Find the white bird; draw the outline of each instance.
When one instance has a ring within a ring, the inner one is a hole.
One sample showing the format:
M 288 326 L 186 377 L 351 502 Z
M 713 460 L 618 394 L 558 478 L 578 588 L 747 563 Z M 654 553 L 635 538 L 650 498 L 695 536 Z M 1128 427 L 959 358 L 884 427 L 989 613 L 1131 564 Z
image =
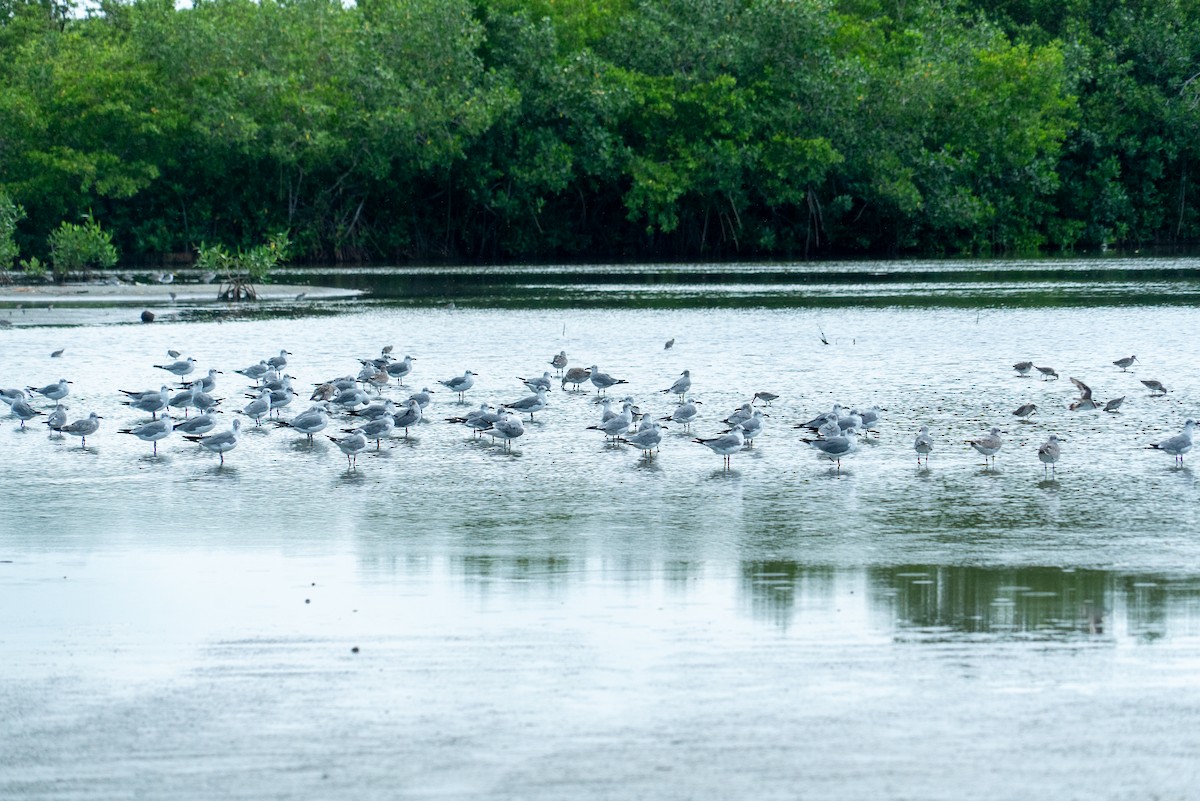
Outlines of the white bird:
M 50 400 L 57 401 L 61 400 L 67 396 L 70 390 L 68 385 L 73 383 L 64 378 L 56 382 L 40 388 L 28 387 L 28 391 L 42 395 Z
M 403 428 L 405 433 L 405 437 L 408 438 L 408 429 L 420 423 L 423 418 L 423 409 L 418 399 L 414 398 L 410 398 L 403 408 L 393 415 L 393 423 L 395 428 Z
M 120 429 L 119 432 L 125 434 L 131 434 L 143 441 L 152 441 L 153 452 L 156 456 L 157 450 L 157 442 L 167 437 L 173 429 L 171 415 L 165 412 L 159 418 L 128 429 Z
M 751 418 L 754 412 L 752 404 L 746 403 L 741 406 L 726 418 L 722 421 L 731 426 L 731 427 L 743 423 Z
M 232 450 L 237 446 L 240 427 L 240 420 L 234 419 L 230 430 L 206 436 L 194 435 L 185 435 L 185 439 L 198 443 L 202 448 L 211 452 L 217 452 L 220 456 L 220 464 L 223 465 L 225 453 Z
M 741 423 L 744 441 L 747 447 L 752 446 L 755 438 L 762 433 L 765 423 L 765 416 L 762 410 L 756 409 L 750 418 Z
M 348 462 L 348 469 L 356 469 L 356 465 L 357 455 L 367 448 L 367 437 L 362 433 L 357 431 L 341 438 L 327 437 L 346 455 Z
M 201 435 L 206 434 L 215 428 L 216 424 L 216 418 L 214 414 L 207 412 L 194 418 L 179 422 L 174 425 L 174 430 L 178 431 L 182 434 Z
M 98 430 L 100 417 L 96 412 L 91 412 L 88 417 L 77 420 L 59 429 L 64 433 L 81 437 L 81 447 L 86 447 L 86 437 L 94 433 Z
M 209 369 L 207 375 L 189 382 L 183 382 L 183 386 L 189 389 L 197 390 L 207 393 L 211 393 L 215 387 L 216 383 L 216 375 L 222 372 L 216 369 Z
M 836 463 L 838 471 L 840 471 L 840 463 L 842 459 L 852 454 L 857 449 L 857 438 L 852 428 L 844 433 L 840 433 L 834 436 L 823 439 L 807 440 L 801 440 L 807 443 L 809 447 L 819 452 L 820 456 Z
M 272 407 L 272 402 L 271 398 L 272 392 L 269 388 L 264 387 L 257 398 L 253 400 L 243 408 L 242 413 L 254 420 L 256 426 L 261 425 L 261 420 L 269 415 Z
M 597 389 L 598 392 L 602 392 L 613 386 L 628 383 L 625 379 L 617 379 L 606 373 L 600 372 L 595 364 L 590 367 L 590 380 Z
M 611 437 L 615 438 L 625 434 L 633 423 L 632 403 L 627 400 L 622 403 L 622 411 L 596 425 L 587 427 L 591 430 L 600 430 L 605 434 L 606 438 Z
M 154 365 L 156 368 L 163 369 L 173 374 L 181 377 L 190 374 L 194 369 L 195 359 L 189 355 L 185 360 L 180 360 L 166 364 L 158 364 Z
M 357 427 L 342 430 L 346 433 L 362 433 L 368 440 L 373 439 L 377 442 L 377 450 L 381 449 L 381 439 L 390 436 L 394 428 L 394 421 L 392 415 L 385 415 L 376 419 L 368 421 Z
M 458 394 L 460 403 L 464 400 L 464 393 L 474 386 L 474 379 L 477 374 L 467 369 L 462 376 L 458 376 L 438 382 Z
M 536 390 L 536 394 L 528 396 L 510 404 L 505 404 L 506 408 L 518 413 L 518 414 L 528 412 L 530 415 L 530 421 L 533 422 L 533 416 L 536 411 L 540 411 L 547 407 L 548 403 L 547 395 L 548 387 L 540 387 Z
M 289 421 L 280 420 L 276 421 L 279 425 L 293 428 L 306 436 L 309 443 L 313 443 L 313 435 L 326 428 L 329 422 L 328 409 L 323 403 L 319 403 L 296 415 Z
M 408 399 L 416 401 L 423 411 L 431 401 L 431 395 L 436 393 L 427 387 L 423 387 L 421 391 L 411 394 Z
M 1044 475 L 1048 467 L 1052 470 L 1056 470 L 1055 464 L 1059 459 L 1061 455 L 1061 450 L 1060 441 L 1056 434 L 1050 434 L 1046 442 L 1038 447 L 1038 457 L 1044 466 Z
M 518 377 L 518 380 L 522 382 L 531 392 L 536 393 L 540 387 L 550 391 L 552 384 L 550 372 L 546 371 L 542 376 L 529 379 Z
M 664 422 L 677 422 L 683 424 L 685 432 L 698 415 L 699 411 L 696 405 L 702 402 L 694 399 L 693 401 L 685 401 L 678 406 L 671 415 L 661 418 Z
M 32 419 L 37 416 L 45 414 L 31 407 L 25 400 L 16 400 L 11 405 L 10 416 L 15 416 L 21 420 L 20 428 L 25 428 L 25 422 Z
M 241 374 L 254 381 L 258 381 L 267 373 L 272 369 L 266 360 L 261 360 L 256 364 L 240 370 L 235 370 L 236 373 Z
M 619 442 L 636 446 L 646 457 L 650 457 L 654 450 L 658 448 L 662 440 L 661 426 L 657 422 L 649 421 L 635 433 L 616 440 Z
M 169 388 L 163 385 L 157 393 L 152 392 L 142 393 L 128 393 L 131 399 L 124 403 L 131 407 L 151 414 L 152 418 L 156 418 L 158 413 L 168 409 L 169 397 Z
M 276 370 L 282 370 L 288 363 L 287 357 L 292 354 L 285 349 L 281 349 L 278 355 L 267 359 L 266 363 L 270 368 L 274 368 Z
M 43 422 L 54 432 L 59 432 L 63 426 L 67 424 L 67 411 L 68 407 L 59 402 Z
M 706 438 L 694 438 L 693 442 L 704 445 L 718 455 L 722 455 L 725 469 L 731 469 L 731 455 L 744 449 L 744 439 L 741 425 L 736 423 L 730 431 L 716 437 Z
M 681 402 L 691 388 L 692 382 L 690 375 L 690 370 L 684 370 L 680 377 L 668 388 L 661 391 L 662 393 L 679 395 Z
M 1183 432 L 1167 439 L 1148 445 L 1147 448 L 1160 450 L 1175 457 L 1176 464 L 1183 465 L 1183 455 L 1191 450 L 1194 430 L 1196 426 L 1196 420 L 1188 419 L 1185 423 Z
M 505 450 L 511 450 L 511 442 L 525 433 L 523 425 L 519 417 L 511 414 L 505 414 L 492 423 L 491 427 L 481 432 L 482 434 L 503 440 Z
M 922 456 L 924 454 L 926 465 L 928 461 L 928 455 L 932 450 L 934 446 L 934 441 L 929 432 L 929 426 L 921 426 L 914 442 L 914 449 L 917 454 L 917 461 L 920 466 Z
M 1003 442 L 1000 436 L 1001 430 L 997 427 L 992 427 L 989 434 L 979 438 L 965 441 L 968 444 L 978 452 L 985 456 L 985 466 L 989 459 L 994 465 L 994 458 L 996 453 L 1001 449 Z
M 398 383 L 403 387 L 403 379 L 412 371 L 412 362 L 414 358 L 410 355 L 406 355 L 403 360 L 388 363 L 385 369 L 388 376 L 397 379 Z

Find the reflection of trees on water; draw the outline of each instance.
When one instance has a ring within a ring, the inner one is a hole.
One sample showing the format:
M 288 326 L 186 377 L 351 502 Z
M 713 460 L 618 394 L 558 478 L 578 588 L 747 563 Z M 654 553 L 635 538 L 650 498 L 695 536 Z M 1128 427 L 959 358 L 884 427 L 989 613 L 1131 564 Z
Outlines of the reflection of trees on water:
M 765 619 L 784 628 L 789 626 L 798 612 L 807 612 L 818 615 L 828 615 L 836 609 L 839 596 L 838 576 L 850 574 L 829 567 L 806 565 L 790 561 L 746 561 L 741 564 L 739 592 L 748 605 L 753 616 Z

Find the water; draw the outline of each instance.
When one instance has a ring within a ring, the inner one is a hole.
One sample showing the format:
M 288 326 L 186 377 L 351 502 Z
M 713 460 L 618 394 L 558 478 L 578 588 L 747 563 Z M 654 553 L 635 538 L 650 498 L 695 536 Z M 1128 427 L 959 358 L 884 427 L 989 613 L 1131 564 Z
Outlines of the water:
M 1136 305 L 1083 302 L 1103 280 L 1056 306 L 1021 296 L 1022 284 L 996 305 L 961 295 L 939 304 L 931 268 L 914 303 L 854 305 L 860 284 L 845 281 L 829 306 L 742 276 L 738 292 L 769 301 L 700 305 L 688 280 L 603 303 L 616 281 L 587 286 L 540 274 L 512 290 L 490 283 L 493 305 L 460 288 L 425 299 L 317 303 L 244 314 L 184 306 L 152 326 L 122 325 L 113 309 L 55 310 L 55 323 L 0 330 L 0 386 L 73 379 L 72 416 L 96 409 L 106 420 L 87 448 L 0 421 L 0 604 L 1 798 L 123 797 L 596 798 L 824 797 L 855 798 L 1196 798 L 1200 711 L 1200 550 L 1193 469 L 1144 448 L 1197 414 L 1194 354 L 1200 323 L 1187 303 L 1154 301 L 1151 283 L 1191 282 L 1186 273 L 1134 282 Z M 232 372 L 288 347 L 300 385 L 351 372 L 386 343 L 418 357 L 409 385 L 419 388 L 471 368 L 481 374 L 464 407 L 440 391 L 418 431 L 362 456 L 356 472 L 326 439 L 314 444 L 273 425 L 247 433 L 225 464 L 175 439 L 151 447 L 115 430 L 135 420 L 115 390 L 158 387 L 169 346 L 225 371 L 216 394 L 242 404 Z M 644 409 L 665 415 L 673 406 L 661 390 L 688 368 L 703 409 L 694 433 L 715 434 L 721 418 L 760 389 L 778 393 L 765 434 L 724 472 L 720 459 L 673 427 L 652 461 L 585 428 L 600 416 L 591 396 L 557 391 L 508 454 L 441 418 L 526 394 L 514 376 L 539 375 L 558 351 L 626 379 Z M 836 403 L 886 406 L 880 432 L 838 470 L 807 452 L 791 427 Z M 1120 415 L 1068 411 L 1071 375 L 1087 381 L 1100 399 L 1127 395 Z M 1008 432 L 994 471 L 961 441 L 997 424 Z M 1056 477 L 1044 476 L 1035 448 L 1052 431 L 1068 439 Z M 1026 358 L 1058 368 L 1059 382 L 1016 378 L 1010 364 Z M 928 469 L 917 469 L 911 438 L 922 423 L 938 438 Z M 526 299 L 537 282 L 586 297 L 579 306 Z M 1008 413 L 1027 400 L 1040 406 L 1030 425 Z M 1172 391 L 1154 399 L 1137 380 L 1157 377 Z M 1124 375 L 1110 361 L 1133 352 L 1143 363 Z

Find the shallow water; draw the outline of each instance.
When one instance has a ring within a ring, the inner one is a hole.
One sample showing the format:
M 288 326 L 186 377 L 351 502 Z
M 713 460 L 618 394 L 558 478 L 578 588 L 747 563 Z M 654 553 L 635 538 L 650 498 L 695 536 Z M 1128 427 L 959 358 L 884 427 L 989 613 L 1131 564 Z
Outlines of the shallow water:
M 959 306 L 952 303 L 854 308 L 848 283 L 838 307 L 713 304 L 695 309 L 624 303 L 498 309 L 386 301 L 318 304 L 280 314 L 216 315 L 189 308 L 154 326 L 126 325 L 105 309 L 0 331 L 0 386 L 72 380 L 71 415 L 97 410 L 106 420 L 86 448 L 1 419 L 0 640 L 3 644 L 0 797 L 708 798 L 722 796 L 865 798 L 1194 798 L 1200 737 L 1200 558 L 1194 473 L 1144 445 L 1175 433 L 1196 413 L 1198 316 L 1186 303 Z M 158 387 L 169 346 L 225 371 L 216 391 L 231 409 L 245 402 L 232 372 L 288 347 L 300 385 L 352 372 L 385 343 L 419 358 L 409 384 L 419 388 L 471 368 L 481 374 L 464 407 L 441 391 L 417 431 L 362 456 L 355 471 L 326 439 L 314 444 L 271 424 L 247 433 L 225 464 L 175 439 L 158 450 L 115 431 L 135 420 L 115 390 Z M 591 394 L 556 392 L 509 454 L 441 418 L 526 394 L 514 376 L 539 375 L 557 351 L 617 375 L 646 412 L 665 415 L 673 406 L 660 390 L 689 368 L 704 409 L 693 433 L 671 428 L 653 460 L 585 429 L 600 416 Z M 839 470 L 811 455 L 791 427 L 836 403 L 886 406 L 882 425 Z M 778 393 L 765 433 L 724 472 L 719 458 L 689 439 L 721 430 L 719 420 L 760 389 Z M 1120 414 L 1068 411 L 1071 375 L 1088 382 L 1100 399 L 1127 395 Z M 962 442 L 996 424 L 1008 432 L 993 470 Z M 1053 431 L 1068 440 L 1055 477 L 1045 476 L 1035 449 Z M 1061 381 L 1016 378 L 1009 365 L 1026 358 L 1058 368 Z M 925 423 L 938 439 L 928 468 L 916 467 L 911 437 Z M 1027 425 L 1008 413 L 1029 400 L 1041 410 Z M 1172 392 L 1152 398 L 1137 379 L 1159 378 Z M 1133 352 L 1142 363 L 1122 374 L 1110 361 Z

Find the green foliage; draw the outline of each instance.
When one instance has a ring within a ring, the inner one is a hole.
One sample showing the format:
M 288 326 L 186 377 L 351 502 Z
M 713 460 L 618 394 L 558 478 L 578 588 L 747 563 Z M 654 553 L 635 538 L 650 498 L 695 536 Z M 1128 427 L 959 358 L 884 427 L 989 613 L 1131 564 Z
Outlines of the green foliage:
M 1098 0 L 394 0 L 197 0 L 187 9 L 169 0 L 105 0 L 83 12 L 51 0 L 0 0 L 0 179 L 28 216 L 9 239 L 21 252 L 59 264 L 46 242 L 62 221 L 96 210 L 125 254 L 149 258 L 211 242 L 238 265 L 217 271 L 262 281 L 271 270 L 271 232 L 288 230 L 292 255 L 299 259 L 762 256 L 910 252 L 985 253 L 1200 241 L 1200 214 L 1192 187 L 1200 157 L 1200 1 Z
M 71 275 L 85 272 L 94 267 L 103 269 L 116 265 L 118 254 L 109 234 L 89 215 L 82 225 L 63 221 L 49 237 L 49 242 L 54 279 L 61 282 Z
M 270 237 L 268 242 L 232 253 L 220 244 L 199 246 L 195 266 L 200 270 L 216 272 L 222 279 L 222 288 L 218 291 L 221 296 L 232 300 L 253 299 L 257 296 L 253 284 L 269 281 L 270 272 L 279 264 L 287 260 L 292 244 L 286 232 L 279 232 Z
M 6 271 L 19 254 L 19 250 L 14 237 L 17 225 L 25 216 L 24 209 L 13 201 L 4 191 L 0 189 L 0 271 Z
M 23 272 L 27 277 L 37 279 L 43 279 L 47 274 L 47 265 L 35 256 L 25 260 L 21 260 L 20 265 Z

